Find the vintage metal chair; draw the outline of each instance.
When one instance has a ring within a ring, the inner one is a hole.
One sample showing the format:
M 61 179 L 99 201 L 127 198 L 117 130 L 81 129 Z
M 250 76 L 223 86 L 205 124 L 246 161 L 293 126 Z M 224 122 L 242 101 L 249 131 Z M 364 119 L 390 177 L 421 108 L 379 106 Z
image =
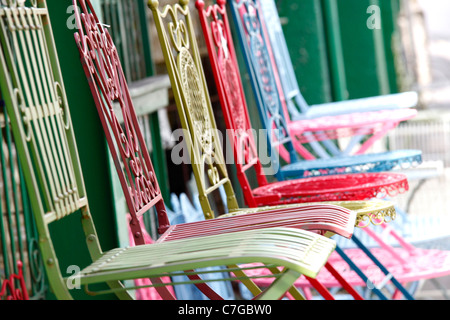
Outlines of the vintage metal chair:
M 39 243 L 49 282 L 54 293 L 60 299 L 72 299 L 68 283 L 61 272 L 48 225 L 54 224 L 72 214 L 79 215 L 87 246 L 93 262 L 75 276 L 91 295 L 113 291 L 119 298 L 130 299 L 121 281 L 129 279 L 149 278 L 155 279 L 202 267 L 238 264 L 253 261 L 272 266 L 282 266 L 285 271 L 275 274 L 277 280 L 257 298 L 279 298 L 302 273 L 314 278 L 335 247 L 334 241 L 308 231 L 289 228 L 267 228 L 255 230 L 246 230 L 246 226 L 225 224 L 226 218 L 174 226 L 169 225 L 163 202 L 148 154 L 142 153 L 139 147 L 140 136 L 129 130 L 121 131 L 119 148 L 125 158 L 124 179 L 126 171 L 129 175 L 131 202 L 136 208 L 148 210 L 154 207 L 158 214 L 162 236 L 156 244 L 114 249 L 104 252 L 101 248 L 89 208 L 62 78 L 45 1 L 33 2 L 28 7 L 23 2 L 3 1 L 0 7 L 0 89 L 8 94 L 4 98 L 26 183 L 39 236 Z M 106 82 L 104 102 L 109 103 L 117 99 L 123 102 L 124 95 L 116 96 L 124 75 L 110 73 Z M 82 51 L 86 62 L 118 62 L 117 54 L 111 50 L 109 55 L 95 57 L 93 51 Z M 137 232 L 141 210 L 129 212 L 132 216 L 131 226 L 136 243 L 143 243 Z M 112 289 L 92 292 L 88 286 L 95 283 L 107 283 Z M 102 49 L 112 49 L 109 45 L 110 38 L 105 33 L 98 39 Z M 104 66 L 102 75 L 116 70 L 109 64 Z M 129 120 L 131 111 L 122 103 L 125 118 Z M 93 15 L 87 15 L 84 22 L 93 27 Z M 86 38 L 82 37 L 80 49 L 86 50 Z M 164 288 L 165 284 L 151 281 L 155 287 Z M 117 124 L 116 118 L 110 112 L 112 125 Z M 85 65 L 89 72 L 94 64 Z M 331 212 L 334 207 L 326 207 L 326 211 Z M 193 270 L 187 275 L 198 275 Z M 251 279 L 243 275 L 243 281 Z M 239 274 L 241 269 L 232 269 Z
M 237 204 L 227 175 L 221 147 L 209 98 L 197 47 L 192 28 L 187 2 L 181 0 L 180 4 L 165 6 L 163 10 L 159 10 L 157 1 L 148 2 L 153 11 L 157 29 L 169 74 L 171 78 L 174 95 L 184 131 L 184 140 L 187 145 L 197 185 L 202 206 L 207 219 L 212 219 L 211 210 L 207 201 L 209 195 L 220 186 L 223 185 L 227 195 L 228 207 L 232 212 L 229 216 L 239 215 Z M 372 203 L 358 202 L 349 203 L 339 202 L 338 204 L 353 206 L 367 212 L 368 216 L 375 212 L 389 215 L 389 210 L 383 210 L 379 211 L 377 207 L 381 202 Z M 323 190 L 323 193 L 344 193 L 345 187 L 340 190 Z M 215 179 L 211 179 L 215 165 L 219 168 Z M 282 198 L 276 195 L 266 198 L 275 202 L 275 198 Z M 204 178 L 206 174 L 210 180 Z M 245 210 L 249 212 L 255 209 Z M 246 219 L 245 215 L 240 219 Z M 353 190 L 346 188 L 349 192 Z
M 373 173 L 330 175 L 326 175 L 319 177 L 311 177 L 293 180 L 287 180 L 284 166 L 277 171 L 279 164 L 276 149 L 278 145 L 285 144 L 290 153 L 294 153 L 288 129 L 284 125 L 284 119 L 281 113 L 271 112 L 273 118 L 268 119 L 269 123 L 276 123 L 277 129 L 271 130 L 272 125 L 267 124 L 264 132 L 267 136 L 271 167 L 275 172 L 276 177 L 287 181 L 269 182 L 266 176 L 269 171 L 264 169 L 257 151 L 254 135 L 249 119 L 231 37 L 220 17 L 221 13 L 207 13 L 216 16 L 216 20 L 211 22 L 211 27 L 207 20 L 206 13 L 199 10 L 203 29 L 205 35 L 214 74 L 224 116 L 232 144 L 239 180 L 243 190 L 247 204 L 252 208 L 261 205 L 276 205 L 290 203 L 338 200 L 363 200 L 377 196 L 381 193 L 394 195 L 398 192 L 403 192 L 407 187 L 407 180 L 402 180 L 401 175 L 390 173 Z M 267 101 L 273 101 L 273 105 L 263 104 L 271 111 L 280 107 L 276 102 L 275 94 L 267 96 Z M 253 187 L 246 176 L 250 169 L 254 170 L 257 182 L 257 188 Z M 261 84 L 258 89 L 255 83 L 255 90 L 258 99 L 263 100 L 263 95 L 259 94 L 261 88 L 269 86 Z M 253 74 L 255 82 L 269 78 Z M 346 173 L 346 168 L 335 168 L 336 173 Z M 320 171 L 322 167 L 316 164 L 315 170 Z M 266 71 L 270 72 L 270 65 L 266 65 Z M 215 8 L 223 13 L 224 9 Z M 225 6 L 222 0 L 219 5 Z M 266 51 L 261 50 L 261 56 Z M 198 2 L 199 7 L 203 2 Z
M 347 121 L 344 119 L 363 125 L 364 118 L 376 117 L 371 122 L 377 118 L 381 121 L 386 121 L 384 129 L 381 125 L 378 132 L 360 146 L 356 154 L 361 154 L 367 151 L 371 144 L 384 135 L 386 131 L 396 126 L 398 122 L 389 119 L 391 114 L 400 119 L 404 114 L 407 118 L 408 111 L 385 111 L 387 110 L 416 107 L 418 100 L 417 92 L 409 92 L 359 99 L 308 106 L 300 91 L 289 54 L 274 0 L 263 0 L 261 6 L 265 21 L 272 26 L 267 31 L 273 55 L 272 59 L 280 76 L 279 83 L 280 91 L 284 91 L 286 117 L 293 120 L 290 124 L 292 134 L 301 135 L 302 121 L 297 122 L 297 120 L 322 118 L 325 128 L 327 121 L 334 122 L 336 127 L 340 126 L 339 121 Z M 366 135 L 364 132 L 367 128 L 354 135 L 343 152 L 327 139 L 322 141 L 323 147 L 316 141 L 310 143 L 314 150 L 319 156 L 328 158 L 330 153 L 333 156 L 340 156 L 350 154 Z M 370 112 L 384 110 L 377 113 Z M 367 134 L 372 133 L 367 130 Z
M 131 136 L 141 155 L 138 159 L 145 158 L 141 154 L 147 154 L 144 140 L 140 131 L 124 77 L 119 61 L 96 61 L 95 56 L 115 58 L 110 54 L 116 51 L 107 31 L 98 20 L 91 7 L 89 1 L 83 1 L 79 3 L 84 11 L 80 14 L 76 9 L 76 14 L 79 32 L 76 37 L 80 49 L 82 62 L 92 90 L 99 114 L 107 139 L 127 200 L 131 214 L 138 217 L 148 210 L 145 198 L 134 201 L 135 191 L 133 181 L 129 176 L 133 174 L 132 169 L 137 160 L 131 158 L 128 171 L 123 171 L 122 166 L 127 170 L 128 163 L 127 154 L 119 147 L 125 142 L 121 141 L 127 134 Z M 355 218 L 354 213 L 343 208 L 332 206 L 335 210 L 327 212 L 315 206 L 293 207 L 285 209 L 275 208 L 260 209 L 256 218 L 246 214 L 246 219 L 236 219 L 231 217 L 212 223 L 217 226 L 213 233 L 220 232 L 222 225 L 227 230 L 258 228 L 264 228 L 274 226 L 288 226 L 316 230 L 326 230 L 339 233 L 345 236 L 350 236 L 352 232 Z M 188 224 L 169 227 L 169 229 L 158 241 L 170 240 L 174 237 L 184 237 L 170 229 L 183 228 Z M 125 131 L 120 127 L 115 119 L 116 112 L 121 112 L 125 122 Z M 132 231 L 136 244 L 143 244 L 142 233 L 138 229 Z M 159 230 L 162 234 L 168 228 L 167 219 L 159 217 Z M 113 99 L 109 90 L 109 83 L 121 83 L 116 85 Z M 210 230 L 209 221 L 203 221 L 203 223 L 196 223 L 197 228 L 203 225 L 206 230 Z M 94 55 L 91 50 L 86 53 L 86 46 L 94 45 L 98 52 Z M 210 288 L 198 287 L 208 296 L 214 294 Z M 119 110 L 114 109 L 112 101 L 107 101 L 108 97 L 119 103 Z M 209 203 L 203 201 L 209 209 L 206 216 L 213 217 Z M 260 294 L 259 288 L 252 287 L 254 294 Z M 105 39 L 109 42 L 107 48 L 103 48 Z M 228 177 L 219 182 L 222 183 L 229 183 Z M 230 203 L 237 207 L 233 196 Z M 117 77 L 114 81 L 107 79 L 112 76 Z M 91 67 L 98 63 L 101 67 Z M 188 231 L 189 235 L 193 236 L 192 231 Z M 379 210 L 385 210 L 385 205 Z M 143 164 L 143 159 L 138 162 Z M 309 281 L 314 282 L 309 276 Z M 172 236 L 166 236 L 167 232 Z M 217 298 L 217 294 L 211 297 Z
M 140 196 L 140 192 L 145 185 L 133 180 L 135 174 L 145 172 L 137 164 L 151 168 L 148 158 L 148 153 L 136 117 L 122 69 L 113 43 L 106 28 L 100 22 L 95 14 L 89 1 L 74 1 L 75 8 L 79 3 L 83 12 L 76 11 L 76 19 L 79 32 L 75 35 L 80 51 L 82 63 L 87 76 L 107 140 L 127 201 L 131 216 L 131 227 L 136 244 L 144 244 L 137 222 L 133 227 L 133 222 L 146 212 L 151 204 L 150 200 Z M 355 213 L 347 209 L 333 205 L 321 206 L 311 205 L 309 206 L 292 206 L 288 208 L 261 208 L 245 215 L 245 219 L 234 217 L 169 226 L 166 218 L 161 212 L 158 220 L 161 236 L 157 242 L 200 236 L 193 228 L 202 229 L 201 234 L 205 235 L 244 230 L 283 226 L 314 230 L 330 231 L 350 237 L 354 227 Z M 230 183 L 223 166 L 218 166 L 222 163 L 208 162 L 208 175 L 211 181 L 219 182 L 211 190 L 223 186 L 232 192 Z M 206 197 L 201 201 L 205 216 L 209 218 L 215 216 Z M 210 287 L 197 285 L 209 298 L 220 298 Z M 119 126 L 115 116 L 118 111 L 123 115 L 125 129 Z M 260 295 L 261 291 L 249 281 L 240 280 L 252 288 L 255 295 Z M 228 193 L 229 204 L 238 209 L 234 194 Z M 127 141 L 133 142 L 133 152 L 129 152 Z M 291 294 L 301 298 L 293 287 Z M 234 267 L 234 275 L 241 272 L 238 267 Z M 392 208 L 384 205 L 376 211 Z M 113 102 L 119 105 L 117 109 L 113 106 Z M 220 179 L 219 172 L 226 176 Z M 278 274 L 278 269 L 270 269 Z M 313 284 L 314 279 L 307 277 Z M 196 282 L 201 281 L 195 277 Z
M 28 290 L 25 282 L 23 271 L 23 265 L 22 261 L 18 261 L 17 264 L 18 270 L 18 274 L 12 273 L 9 278 L 5 279 L 1 282 L 0 291 L 0 300 L 2 300 L 5 296 L 6 300 L 29 300 Z M 16 288 L 16 282 L 20 285 Z
M 237 29 L 237 35 L 243 51 L 245 61 L 252 73 L 258 73 L 256 62 L 264 66 L 265 78 L 266 84 L 258 84 L 258 77 L 250 73 L 250 81 L 255 92 L 259 90 L 255 98 L 263 126 L 266 126 L 273 121 L 277 120 L 274 125 L 279 129 L 283 126 L 289 129 L 292 147 L 299 153 L 294 155 L 290 151 L 280 146 L 280 154 L 284 160 L 291 164 L 280 173 L 289 176 L 299 177 L 304 171 L 303 166 L 317 165 L 322 170 L 309 170 L 309 174 L 332 174 L 340 172 L 383 171 L 391 170 L 395 166 L 401 165 L 405 167 L 420 160 L 420 152 L 416 150 L 403 150 L 387 152 L 376 154 L 364 154 L 373 143 L 381 137 L 389 130 L 396 127 L 400 121 L 408 120 L 417 114 L 417 110 L 407 108 L 332 116 L 328 115 L 316 118 L 300 120 L 291 120 L 287 107 L 288 102 L 280 85 L 278 71 L 272 57 L 272 48 L 266 38 L 263 18 L 260 10 L 258 1 L 252 3 L 253 12 L 249 14 L 244 13 L 247 2 L 230 2 L 234 8 L 231 12 Z M 335 139 L 352 136 L 356 138 L 343 153 L 331 139 Z M 307 160 L 314 160 L 317 155 L 327 161 L 310 164 L 306 161 L 298 161 L 298 155 Z M 354 145 L 364 137 L 364 142 L 353 155 L 349 157 Z M 251 61 L 258 58 L 253 54 L 258 54 L 260 50 L 266 51 L 264 61 Z M 310 152 L 303 144 L 309 143 L 314 152 Z M 253 44 L 249 44 L 250 38 L 255 39 Z M 265 90 L 259 89 L 263 85 Z M 282 125 L 277 124 L 282 121 Z
M 375 111 L 406 108 L 412 108 L 416 106 L 418 102 L 418 94 L 414 91 L 357 99 L 313 105 L 308 105 L 301 93 L 299 88 L 290 56 L 274 0 L 260 0 L 262 10 L 266 24 L 271 26 L 267 30 L 277 68 L 279 73 L 282 86 L 285 94 L 289 112 L 293 120 L 300 119 L 308 119 L 326 116 L 330 116 L 371 111 Z
M 251 166 L 255 166 L 257 173 L 261 166 L 257 154 L 250 149 L 256 150 L 244 96 L 229 26 L 223 1 L 219 1 L 217 5 L 210 6 L 205 9 L 203 1 L 198 0 L 197 5 L 204 35 L 207 45 L 225 120 L 232 143 L 239 180 L 242 186 L 252 189 L 245 173 Z M 399 278 L 408 279 L 415 278 L 411 275 L 415 273 L 416 279 L 423 277 L 433 277 L 446 272 L 443 262 L 449 253 L 442 251 L 438 253 L 430 251 L 421 251 L 408 244 L 392 230 L 388 227 L 387 233 L 391 234 L 403 248 L 402 250 L 394 249 L 386 243 L 369 228 L 364 228 L 369 234 L 381 247 L 376 249 L 377 255 L 382 256 L 382 266 L 388 266 L 390 270 L 395 270 Z M 352 237 L 360 248 L 348 251 L 356 261 L 362 261 L 357 265 L 366 268 L 373 262 L 362 253 L 367 253 L 367 249 L 356 236 Z M 424 267 L 416 268 L 421 258 L 428 261 L 429 269 L 426 276 L 416 271 Z M 365 282 L 355 273 L 351 273 L 353 278 L 350 283 L 360 286 Z M 346 263 L 334 253 L 332 262 L 341 265 Z M 248 203 L 255 203 L 251 193 L 244 193 Z M 330 279 L 322 278 L 327 285 L 332 286 L 332 275 Z M 434 254 L 441 256 L 433 263 Z M 409 278 L 405 277 L 406 273 L 412 276 Z M 338 269 L 345 274 L 344 268 Z M 382 228 L 386 228 L 386 224 L 382 224 Z M 401 268 L 405 268 L 402 272 L 398 272 Z M 418 255 L 422 257 L 417 260 Z M 278 204 L 284 203 L 281 200 Z M 414 271 L 404 271 L 410 269 Z

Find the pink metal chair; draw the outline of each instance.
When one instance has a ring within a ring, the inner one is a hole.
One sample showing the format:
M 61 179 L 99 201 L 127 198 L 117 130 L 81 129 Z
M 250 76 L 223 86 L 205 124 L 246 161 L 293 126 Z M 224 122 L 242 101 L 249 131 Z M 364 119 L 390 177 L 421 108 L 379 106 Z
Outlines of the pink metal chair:
M 247 170 L 254 166 L 256 172 L 261 172 L 261 165 L 257 155 L 253 138 L 242 86 L 239 74 L 229 26 L 223 1 L 218 1 L 218 5 L 214 5 L 204 8 L 204 1 L 198 0 L 197 5 L 204 35 L 206 41 L 224 116 L 232 143 L 239 181 L 243 187 L 246 200 L 250 206 L 254 206 L 256 202 L 252 193 L 249 181 L 247 177 Z M 445 266 L 445 261 L 450 253 L 446 251 L 430 251 L 418 249 L 408 244 L 391 229 L 387 224 L 381 223 L 383 227 L 397 239 L 401 248 L 394 248 L 388 245 L 368 227 L 363 229 L 379 244 L 381 248 L 373 249 L 373 253 L 384 267 L 400 281 L 406 283 L 420 279 L 441 276 L 446 274 L 450 268 Z M 366 254 L 368 249 L 361 245 L 361 248 L 345 250 L 345 254 L 361 269 L 381 270 Z M 352 271 L 347 262 L 336 253 L 334 253 L 330 262 L 339 266 L 339 271 L 353 286 L 364 286 L 365 282 L 356 272 Z M 328 270 L 321 279 L 329 288 L 338 285 Z M 288 188 L 294 184 L 297 180 L 288 180 L 283 187 Z M 427 268 L 425 272 L 423 261 L 427 261 Z M 300 280 L 297 285 L 305 287 Z M 282 200 L 277 204 L 284 204 Z M 360 241 L 354 237 L 356 241 Z

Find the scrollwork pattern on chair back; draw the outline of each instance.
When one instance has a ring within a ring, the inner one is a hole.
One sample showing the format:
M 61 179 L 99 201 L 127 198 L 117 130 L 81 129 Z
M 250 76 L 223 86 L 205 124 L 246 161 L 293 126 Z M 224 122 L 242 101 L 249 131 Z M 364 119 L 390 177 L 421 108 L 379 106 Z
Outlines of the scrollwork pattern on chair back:
M 78 45 L 82 61 L 104 130 L 110 148 L 129 209 L 134 220 L 162 200 L 161 194 L 147 148 L 141 133 L 119 57 L 111 36 L 106 26 L 100 23 L 92 7 L 83 0 L 74 1 L 74 5 L 78 1 L 81 8 L 81 12 L 76 8 L 76 18 L 78 31 L 75 35 L 75 39 Z M 123 123 L 119 122 L 117 112 L 121 113 Z

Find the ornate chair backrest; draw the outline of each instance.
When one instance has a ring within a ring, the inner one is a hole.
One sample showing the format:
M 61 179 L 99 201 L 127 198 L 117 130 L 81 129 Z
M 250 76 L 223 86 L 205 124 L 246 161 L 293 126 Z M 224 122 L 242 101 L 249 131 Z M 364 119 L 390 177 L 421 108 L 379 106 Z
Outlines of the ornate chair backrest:
M 91 4 L 88 0 L 73 0 L 78 31 L 75 35 L 75 39 L 79 48 L 81 59 L 106 137 L 131 216 L 130 225 L 136 244 L 143 244 L 144 240 L 139 218 L 151 208 L 155 206 L 158 216 L 159 232 L 163 233 L 170 226 L 164 203 L 144 138 L 139 126 L 126 81 L 116 48 L 106 27 L 100 23 Z M 122 126 L 118 119 L 118 115 L 124 121 Z M 77 8 L 81 7 L 81 13 Z
M 188 0 L 181 0 L 179 4 L 164 6 L 162 11 L 158 8 L 159 4 L 156 0 L 149 2 L 155 19 L 156 27 L 164 56 L 168 73 L 171 80 L 173 91 L 184 133 L 184 140 L 190 155 L 190 159 L 199 192 L 199 197 L 206 219 L 213 218 L 212 210 L 207 196 L 223 185 L 227 196 L 227 205 L 230 210 L 238 207 L 237 203 L 226 168 L 220 140 L 213 113 L 197 44 L 188 7 Z
M 286 104 L 289 112 L 293 118 L 299 116 L 301 112 L 306 112 L 309 107 L 306 101 L 303 97 L 300 91 L 288 49 L 274 0 L 260 0 L 262 10 L 266 25 L 271 27 L 266 29 L 271 43 L 272 50 L 286 99 Z
M 278 77 L 272 65 L 270 48 L 266 42 L 264 20 L 262 19 L 258 0 L 230 0 L 231 11 L 237 30 L 237 34 L 244 53 L 244 59 L 246 63 L 251 82 L 255 95 L 256 102 L 262 121 L 263 125 L 268 132 L 269 146 L 273 149 L 279 150 L 284 147 L 287 151 L 291 162 L 297 162 L 297 155 L 294 149 L 291 136 L 288 129 L 284 103 L 284 95 L 279 89 L 277 82 Z M 272 156 L 272 162 L 278 163 L 278 157 Z
M 255 170 L 258 185 L 262 186 L 268 184 L 261 162 L 259 158 L 253 131 L 250 121 L 244 93 L 238 67 L 236 55 L 231 35 L 230 27 L 226 15 L 225 1 L 221 1 L 205 8 L 205 3 L 201 0 L 197 0 L 196 5 L 198 10 L 202 28 L 205 39 L 218 92 L 222 109 L 228 130 L 227 131 L 233 148 L 233 152 L 238 178 L 247 202 L 253 201 L 252 188 L 246 173 L 252 168 Z M 252 207 L 256 203 L 247 203 Z
M 84 218 L 83 226 L 86 237 L 90 237 L 89 250 L 93 257 L 100 255 L 101 250 L 99 245 L 89 209 L 70 116 L 49 18 L 45 1 L 30 1 L 31 5 L 25 5 L 25 1 L 3 0 L 0 4 L 0 88 L 4 95 L 6 108 L 24 175 L 35 220 L 39 235 L 39 242 L 42 256 L 52 288 L 55 292 L 63 292 L 70 296 L 61 275 L 48 228 L 49 224 L 80 210 Z

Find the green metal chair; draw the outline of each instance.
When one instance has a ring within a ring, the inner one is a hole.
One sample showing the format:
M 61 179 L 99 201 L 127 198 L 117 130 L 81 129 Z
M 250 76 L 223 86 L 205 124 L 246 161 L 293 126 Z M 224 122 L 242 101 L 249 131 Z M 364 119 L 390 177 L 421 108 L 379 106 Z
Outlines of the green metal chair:
M 272 267 L 282 267 L 283 271 L 272 276 L 276 280 L 258 298 L 263 299 L 280 298 L 296 279 L 303 274 L 314 278 L 325 263 L 335 247 L 334 241 L 307 231 L 288 228 L 269 228 L 245 231 L 245 227 L 218 226 L 222 218 L 199 224 L 188 224 L 173 226 L 165 225 L 169 229 L 157 243 L 102 251 L 95 225 L 90 212 L 69 111 L 45 0 L 41 0 L 26 6 L 23 1 L 2 1 L 0 7 L 0 90 L 7 93 L 4 98 L 25 179 L 38 232 L 40 249 L 51 288 L 58 299 L 72 299 L 71 287 L 61 272 L 49 226 L 64 220 L 69 224 L 68 216 L 80 215 L 80 222 L 85 238 L 81 246 L 87 245 L 92 261 L 75 276 L 90 294 L 100 294 L 113 291 L 119 298 L 131 299 L 123 280 L 145 278 L 158 279 L 166 276 L 186 274 L 185 270 L 207 267 L 255 262 Z M 147 168 L 138 173 L 149 178 L 139 195 L 148 200 L 146 209 L 155 208 L 163 222 L 168 221 L 164 205 L 150 161 Z M 92 291 L 89 285 L 106 282 L 111 289 Z M 130 146 L 128 136 L 122 136 L 123 146 Z M 168 285 L 154 281 L 153 286 L 160 288 Z M 236 268 L 230 271 L 239 274 L 242 270 Z M 111 89 L 116 89 L 115 83 L 109 82 Z M 131 166 L 136 170 L 139 166 L 135 163 Z M 193 270 L 189 274 L 198 275 Z M 203 281 L 199 279 L 192 283 Z

